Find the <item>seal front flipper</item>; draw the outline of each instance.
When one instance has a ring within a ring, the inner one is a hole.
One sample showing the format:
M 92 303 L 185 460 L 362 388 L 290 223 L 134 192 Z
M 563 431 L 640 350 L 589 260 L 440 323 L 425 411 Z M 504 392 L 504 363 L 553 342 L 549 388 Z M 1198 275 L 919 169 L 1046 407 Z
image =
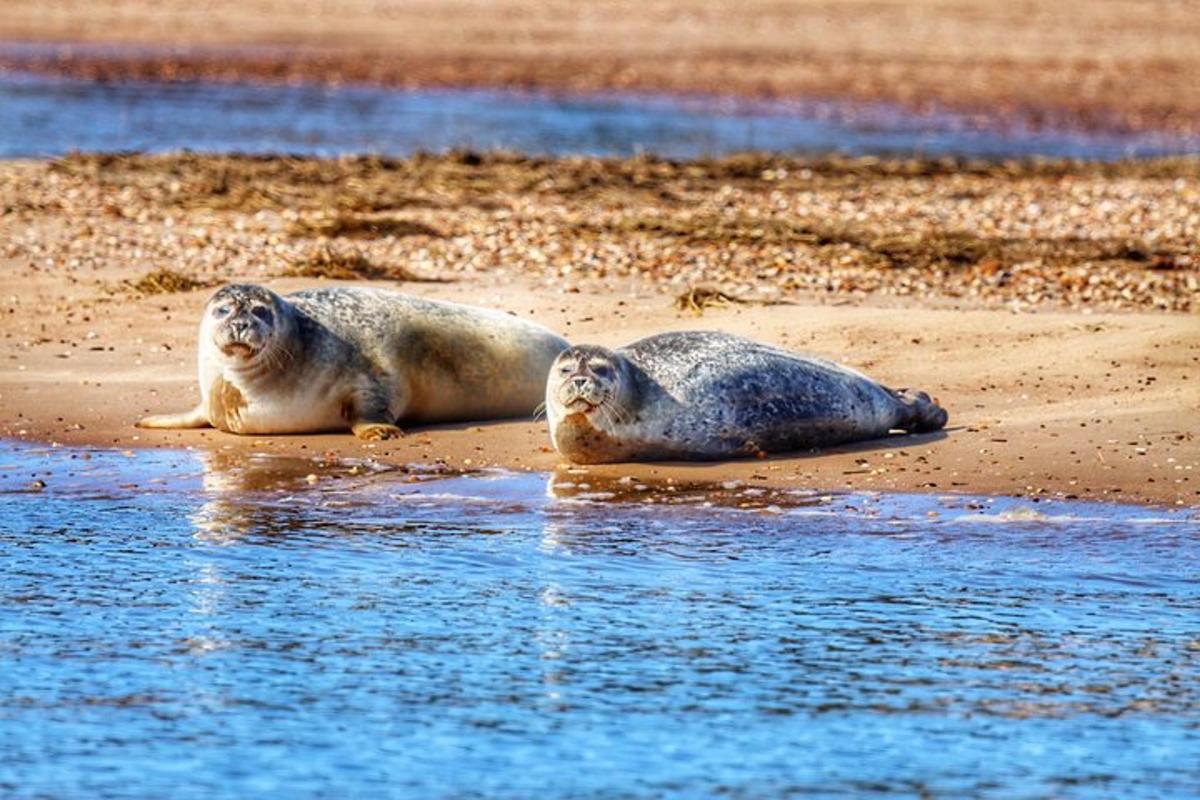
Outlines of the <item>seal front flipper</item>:
M 135 427 L 144 428 L 177 429 L 192 429 L 212 427 L 203 404 L 201 404 L 188 411 L 171 414 L 152 415 L 143 418 L 135 423 Z
M 360 420 L 352 423 L 351 430 L 357 438 L 365 440 L 382 440 L 398 438 L 404 436 L 403 430 L 397 426 L 391 423 Z
M 381 387 L 372 385 L 353 394 L 342 402 L 341 415 L 350 425 L 352 432 L 357 438 L 370 441 L 400 438 L 405 432 L 394 423 L 395 417 L 389 409 L 387 393 L 382 391 Z

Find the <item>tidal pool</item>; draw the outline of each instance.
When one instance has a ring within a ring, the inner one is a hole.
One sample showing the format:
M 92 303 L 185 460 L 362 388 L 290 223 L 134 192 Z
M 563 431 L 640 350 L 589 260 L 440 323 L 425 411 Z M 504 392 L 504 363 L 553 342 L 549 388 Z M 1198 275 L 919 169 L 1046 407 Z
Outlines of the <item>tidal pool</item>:
M 709 98 L 622 94 L 579 96 L 475 89 L 419 91 L 350 86 L 122 82 L 106 83 L 9 73 L 0 75 L 0 158 L 53 157 L 72 151 L 194 151 L 324 155 L 374 153 L 396 156 L 453 149 L 512 150 L 535 155 L 627 156 L 643 152 L 678 158 L 745 152 L 948 155 L 994 158 L 1041 156 L 1108 160 L 1200 151 L 1200 139 L 1151 133 L 1129 134 L 1030 129 L 1015 123 L 1002 127 L 947 112 L 915 115 L 892 106 L 840 102 L 738 103 Z
M 720 489 L 594 482 L 584 473 L 436 477 L 374 467 L 185 452 L 80 450 L 7 444 L 0 454 L 0 795 L 18 797 L 887 797 L 1196 797 L 1200 792 L 1200 523 L 1196 511 L 957 497 L 774 492 L 734 484 Z

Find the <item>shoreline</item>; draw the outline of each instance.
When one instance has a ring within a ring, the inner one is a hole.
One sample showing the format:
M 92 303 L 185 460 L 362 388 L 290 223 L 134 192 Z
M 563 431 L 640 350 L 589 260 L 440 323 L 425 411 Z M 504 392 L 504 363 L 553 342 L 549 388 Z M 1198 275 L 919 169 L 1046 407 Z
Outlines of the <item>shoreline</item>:
M 370 453 L 336 456 L 195 445 L 172 446 L 134 443 L 124 446 L 0 437 L 0 449 L 13 455 L 20 463 L 5 463 L 0 479 L 8 483 L 6 492 L 62 491 L 62 461 L 43 463 L 30 470 L 30 455 L 48 455 L 85 465 L 81 474 L 66 474 L 67 489 L 102 488 L 112 479 L 96 476 L 90 463 L 99 458 L 113 462 L 154 452 L 170 458 L 197 458 L 200 472 L 155 473 L 140 465 L 137 473 L 161 491 L 173 491 L 178 481 L 199 478 L 204 486 L 224 493 L 261 492 L 347 491 L 389 489 L 418 494 L 422 486 L 431 486 L 436 495 L 440 481 L 541 480 L 545 487 L 536 487 L 558 500 L 715 508 L 763 513 L 820 507 L 837 500 L 852 502 L 859 497 L 870 503 L 890 497 L 931 500 L 946 508 L 981 512 L 995 503 L 1016 522 L 1036 521 L 1043 507 L 1083 507 L 1158 510 L 1200 523 L 1200 504 L 1178 505 L 1141 497 L 1122 497 L 1118 494 L 1084 497 L 1061 493 L 980 492 L 922 487 L 836 487 L 800 485 L 775 478 L 698 477 L 679 470 L 686 462 L 658 462 L 646 464 L 582 465 L 560 463 L 550 468 L 485 465 L 477 467 L 393 461 Z M 775 461 L 833 454 L 836 449 L 817 454 L 782 454 Z M 523 494 L 504 494 L 502 501 L 526 500 Z M 711 462 L 718 467 L 734 462 Z

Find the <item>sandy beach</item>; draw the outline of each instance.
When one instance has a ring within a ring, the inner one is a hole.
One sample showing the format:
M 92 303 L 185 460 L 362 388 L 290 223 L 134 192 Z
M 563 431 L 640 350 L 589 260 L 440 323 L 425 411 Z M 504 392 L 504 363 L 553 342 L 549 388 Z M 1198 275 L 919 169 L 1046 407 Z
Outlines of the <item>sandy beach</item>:
M 888 384 L 926 388 L 951 411 L 945 433 L 894 438 L 822 452 L 721 464 L 612 465 L 578 474 L 666 481 L 744 481 L 756 485 L 834 490 L 901 490 L 1089 498 L 1200 506 L 1200 327 L 1197 323 L 1197 166 L 1188 160 L 1115 165 L 980 166 L 866 161 L 725 160 L 676 164 L 645 159 L 553 161 L 455 155 L 402 161 L 239 159 L 215 157 L 72 157 L 59 162 L 10 162 L 0 167 L 0 256 L 5 322 L 0 348 L 0 434 L 13 438 L 122 448 L 160 446 L 370 459 L 448 469 L 568 469 L 550 448 L 545 423 L 528 420 L 415 429 L 400 441 L 366 444 L 347 435 L 239 437 L 214 431 L 143 431 L 131 426 L 144 413 L 182 409 L 194 402 L 195 326 L 211 286 L 231 279 L 264 282 L 281 292 L 322 284 L 370 283 L 435 298 L 490 305 L 537 320 L 575 340 L 615 346 L 659 330 L 718 328 L 843 361 Z M 725 293 L 711 305 L 697 286 Z
M 219 0 L 200 4 L 175 0 L 144 4 L 112 0 L 45 3 L 38 0 L 12 0 L 0 24 L 0 42 L 56 44 L 31 51 L 0 48 L 0 65 L 104 79 L 139 77 L 160 80 L 304 80 L 378 83 L 401 86 L 497 86 L 579 91 L 624 90 L 687 92 L 763 98 L 835 98 L 896 103 L 917 112 L 946 107 L 972 114 L 986 124 L 1200 132 L 1200 17 L 1193 3 L 1164 0 L 1095 3 L 1084 0 L 1014 4 L 997 0 L 960 4 L 934 0 L 914 2 L 806 2 L 677 0 L 667 3 L 596 2 L 584 5 L 558 0 L 385 3 L 368 0 Z

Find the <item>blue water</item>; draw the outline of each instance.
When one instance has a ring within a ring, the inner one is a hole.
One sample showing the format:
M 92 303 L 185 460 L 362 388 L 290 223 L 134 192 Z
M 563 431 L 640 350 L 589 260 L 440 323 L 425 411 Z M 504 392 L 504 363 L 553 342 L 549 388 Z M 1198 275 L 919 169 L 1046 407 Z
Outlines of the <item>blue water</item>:
M 1200 527 L 1194 511 L 966 498 L 767 493 L 739 486 L 711 493 L 623 483 L 595 485 L 583 474 L 424 478 L 399 471 L 182 452 L 119 453 L 4 446 L 0 468 L 0 797 L 861 797 L 1196 797 L 1200 792 Z
M 1032 130 L 1018 126 L 979 128 L 972 120 L 949 113 L 913 115 L 885 105 L 866 106 L 835 102 L 733 104 L 712 100 L 639 95 L 573 96 L 482 90 L 408 91 L 357 86 L 103 83 L 16 74 L 0 74 L 0 157 L 53 157 L 72 151 L 195 151 L 330 155 L 369 152 L 397 156 L 454 149 L 512 150 L 531 154 L 621 156 L 644 152 L 682 158 L 757 150 L 799 154 L 820 153 L 954 155 L 989 158 L 1043 156 L 1108 160 L 1178 153 L 1200 153 L 1200 139 L 1151 134 L 1088 134 L 1058 130 Z

